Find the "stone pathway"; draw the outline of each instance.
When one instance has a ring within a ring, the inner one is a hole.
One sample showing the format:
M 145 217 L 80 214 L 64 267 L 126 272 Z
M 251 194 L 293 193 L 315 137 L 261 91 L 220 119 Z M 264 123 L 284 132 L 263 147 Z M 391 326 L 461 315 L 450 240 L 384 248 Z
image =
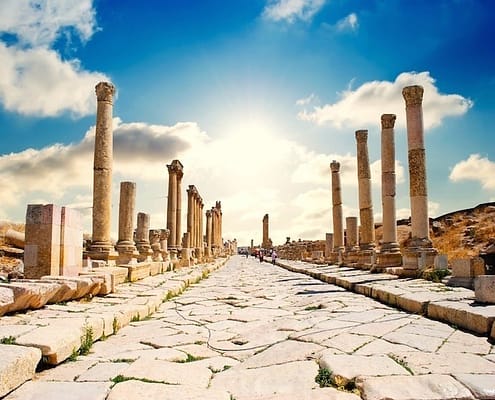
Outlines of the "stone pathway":
M 234 256 L 220 269 L 179 296 L 160 305 L 155 313 L 144 320 L 133 322 L 105 340 L 94 343 L 89 354 L 36 374 L 35 378 L 11 393 L 5 399 L 176 399 L 249 400 L 314 399 L 429 399 L 495 399 L 495 349 L 487 338 L 464 332 L 446 324 L 392 308 L 367 297 L 347 291 L 343 288 L 249 258 Z M 322 383 L 334 386 L 321 388 L 315 379 Z

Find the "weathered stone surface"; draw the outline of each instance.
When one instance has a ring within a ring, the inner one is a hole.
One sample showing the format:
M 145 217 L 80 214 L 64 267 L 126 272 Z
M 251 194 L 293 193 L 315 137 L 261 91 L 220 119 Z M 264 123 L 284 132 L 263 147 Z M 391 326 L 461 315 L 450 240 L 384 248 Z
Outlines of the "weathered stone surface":
M 34 376 L 35 370 L 37 365 L 41 359 L 41 354 L 40 350 L 36 348 L 11 345 L 0 344 L 0 397 L 5 395 Z
M 455 374 L 454 377 L 460 382 L 469 388 L 474 395 L 475 395 L 477 399 L 495 399 L 495 378 L 493 375 L 485 374 Z
M 99 400 L 105 400 L 110 390 L 111 382 L 54 382 L 32 381 L 26 383 L 6 397 L 5 400 L 37 400 L 41 399 L 60 400 L 80 400 L 84 399 Z
M 475 294 L 476 301 L 483 303 L 495 304 L 495 275 L 480 275 L 475 278 L 474 282 L 474 286 Z
M 357 386 L 364 394 L 363 399 L 368 400 L 383 400 L 387 399 L 402 400 L 470 400 L 474 399 L 469 390 L 450 376 L 446 375 L 427 375 L 425 376 L 405 376 L 383 377 L 366 377 L 357 379 Z
M 157 383 L 146 383 L 135 380 L 130 380 L 116 385 L 111 391 L 107 400 L 113 400 L 130 399 L 137 400 L 160 399 L 170 399 L 193 400 L 201 399 L 204 400 L 228 400 L 233 399 L 227 391 L 219 389 L 209 389 L 196 388 L 191 386 L 175 385 L 169 385 Z
M 297 399 L 317 386 L 314 380 L 318 371 L 317 363 L 313 361 L 298 361 L 279 365 L 275 365 L 267 367 L 251 369 L 245 369 L 240 365 L 218 374 L 213 377 L 210 388 L 219 390 L 220 389 L 228 390 L 234 398 L 239 400 L 246 399 L 253 399 L 278 394 L 285 395 L 289 398 Z
M 56 283 L 67 286 L 67 292 L 66 297 L 58 299 L 52 298 L 49 302 L 54 303 L 62 301 L 66 301 L 72 299 L 78 299 L 85 296 L 90 295 L 94 295 L 100 292 L 101 281 L 85 277 L 78 277 L 56 276 L 43 276 L 40 280 Z
M 103 362 L 95 365 L 89 369 L 78 376 L 76 380 L 79 382 L 108 382 L 113 378 L 119 375 L 126 369 L 129 367 L 129 364 L 124 362 Z
M 158 382 L 162 382 L 174 385 L 186 385 L 207 388 L 209 384 L 212 373 L 206 366 L 201 365 L 197 366 L 194 362 L 184 363 L 173 363 L 168 361 L 145 359 L 138 359 L 122 372 L 125 377 L 136 378 L 144 378 Z
M 97 363 L 97 360 L 87 359 L 83 360 L 79 359 L 72 362 L 63 363 L 55 368 L 46 369 L 36 375 L 36 380 L 43 381 L 75 381 L 77 377 L 82 374 Z
M 15 299 L 14 291 L 12 288 L 8 287 L 4 287 L 0 286 L 0 316 L 1 316 L 8 312 L 11 307 L 13 306 Z
M 150 264 L 148 263 L 140 263 L 138 264 L 120 265 L 120 267 L 124 267 L 128 269 L 128 279 L 130 282 L 134 282 L 138 280 L 140 280 L 146 277 L 150 276 Z
M 427 316 L 431 318 L 444 321 L 481 334 L 488 334 L 495 319 L 495 305 L 486 306 L 484 307 L 474 307 L 471 302 L 463 301 L 436 301 L 428 304 Z
M 32 308 L 34 309 L 42 307 L 49 302 L 51 298 L 55 296 L 57 292 L 61 289 L 61 285 L 54 283 L 47 282 L 45 283 L 40 281 L 36 282 L 26 281 L 20 281 L 16 282 L 12 282 L 8 284 L 0 284 L 0 288 L 10 288 L 14 294 L 14 303 L 9 306 L 6 312 L 10 312 Z
M 389 357 L 381 355 L 364 356 L 350 355 L 329 354 L 324 350 L 319 363 L 321 368 L 326 368 L 332 372 L 332 380 L 339 386 L 344 386 L 359 376 L 377 376 L 400 375 L 409 375 L 409 372 Z

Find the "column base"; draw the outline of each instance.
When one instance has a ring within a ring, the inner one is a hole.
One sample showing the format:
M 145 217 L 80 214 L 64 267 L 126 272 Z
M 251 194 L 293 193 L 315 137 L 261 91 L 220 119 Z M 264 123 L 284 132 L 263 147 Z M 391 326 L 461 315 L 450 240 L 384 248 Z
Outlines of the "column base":
M 360 249 L 357 253 L 357 258 L 356 267 L 360 269 L 371 270 L 376 263 L 376 251 L 372 247 L 369 249 Z
M 349 249 L 344 252 L 342 256 L 342 264 L 349 267 L 355 267 L 357 262 L 358 262 L 358 251 L 355 249 Z
M 83 253 L 83 257 L 87 260 L 88 256 L 91 260 L 95 260 L 104 261 L 107 266 L 115 266 L 117 258 L 118 258 L 118 254 L 113 245 L 105 242 L 95 242 L 91 244 L 91 245 L 89 250 Z
M 382 269 L 389 267 L 398 267 L 402 265 L 402 255 L 399 251 L 395 251 L 396 247 L 391 247 L 390 251 L 386 246 L 382 245 L 379 252 L 377 254 L 377 261 L 375 266 L 374 271 L 378 272 Z M 399 246 L 397 244 L 397 250 L 399 250 Z
M 140 255 L 135 246 L 121 246 L 117 245 L 118 257 L 117 261 L 119 265 L 123 264 L 128 265 L 137 264 L 137 260 Z
M 433 248 L 432 243 L 428 238 L 412 238 L 405 241 L 403 252 L 403 268 L 407 270 L 413 270 L 420 271 L 428 267 L 434 267 L 434 257 L 438 254 L 437 250 Z
M 139 254 L 138 259 L 139 262 L 145 262 L 152 261 L 152 258 L 153 252 L 151 249 L 151 245 L 147 242 L 137 242 L 136 245 L 137 250 Z

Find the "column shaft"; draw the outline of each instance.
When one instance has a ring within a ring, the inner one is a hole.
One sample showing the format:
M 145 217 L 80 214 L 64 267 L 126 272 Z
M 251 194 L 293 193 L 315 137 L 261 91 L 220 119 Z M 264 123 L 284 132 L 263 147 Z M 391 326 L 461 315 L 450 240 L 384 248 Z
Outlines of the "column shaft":
M 177 187 L 177 176 L 175 172 L 170 166 L 166 166 L 169 167 L 169 178 L 168 197 L 167 220 L 167 228 L 170 232 L 168 244 L 170 248 L 177 248 L 176 224 L 177 206 L 177 197 L 176 193 Z
M 177 173 L 177 185 L 176 194 L 177 198 L 176 203 L 176 240 L 177 246 L 180 246 L 180 242 L 182 235 L 181 225 L 182 219 L 182 183 L 183 173 L 180 169 Z
M 117 245 L 124 245 L 134 246 L 133 235 L 133 225 L 135 205 L 136 185 L 134 182 L 121 182 L 120 187 L 119 217 L 119 237 Z
M 191 238 L 193 229 L 194 209 L 194 199 L 193 195 L 194 187 L 193 185 L 189 185 L 189 187 L 187 190 L 188 199 L 187 218 L 187 231 L 189 234 L 189 242 L 187 245 L 188 249 L 192 247 L 191 242 Z
M 338 252 L 340 250 L 344 248 L 344 237 L 343 222 L 342 201 L 341 194 L 340 173 L 339 175 L 340 167 L 340 163 L 333 161 L 330 165 L 332 174 L 332 202 L 333 206 L 332 210 L 333 218 L 333 232 L 334 252 Z
M 358 228 L 357 217 L 346 217 L 346 251 L 355 251 L 358 244 Z

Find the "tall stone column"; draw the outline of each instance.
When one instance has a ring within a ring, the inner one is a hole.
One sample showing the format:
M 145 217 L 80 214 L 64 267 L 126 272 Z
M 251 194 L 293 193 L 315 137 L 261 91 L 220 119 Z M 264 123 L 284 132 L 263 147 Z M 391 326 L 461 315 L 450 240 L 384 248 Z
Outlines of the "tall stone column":
M 269 231 L 269 215 L 267 214 L 265 214 L 262 221 L 262 247 L 266 249 L 268 247 Z
M 137 215 L 136 241 L 136 246 L 139 253 L 138 261 L 142 262 L 146 261 L 150 261 L 153 253 L 149 239 L 150 215 L 145 213 L 139 212 Z
M 177 205 L 176 210 L 176 237 L 177 245 L 179 245 L 180 238 L 182 237 L 182 228 L 181 224 L 182 218 L 182 186 L 183 170 L 181 165 L 177 172 L 177 189 L 176 193 L 177 197 L 176 204 Z
M 219 229 L 218 230 L 218 240 L 219 246 L 221 251 L 223 251 L 223 238 L 222 234 L 223 230 L 223 214 L 221 208 L 221 203 L 222 202 L 218 201 L 216 202 L 216 206 L 218 210 L 218 218 L 219 222 L 218 225 Z
M 203 257 L 204 249 L 203 230 L 203 222 L 204 224 L 203 216 L 203 212 L 204 204 L 202 200 L 199 205 L 199 243 L 200 255 L 201 259 Z
M 408 250 L 404 255 L 404 269 L 421 269 L 433 264 L 433 259 L 436 252 L 429 237 L 428 200 L 427 194 L 426 171 L 426 163 L 424 139 L 422 106 L 423 94 L 423 87 L 417 85 L 405 87 L 402 92 L 406 105 L 407 136 L 408 138 L 408 156 L 411 210 L 411 239 L 407 241 L 405 245 Z
M 332 202 L 333 206 L 332 210 L 333 218 L 333 237 L 334 247 L 331 262 L 337 262 L 340 254 L 344 249 L 344 235 L 343 222 L 342 199 L 341 194 L 340 171 L 340 163 L 334 160 L 330 165 L 332 176 Z
M 191 241 L 191 236 L 193 231 L 194 211 L 194 192 L 195 188 L 194 185 L 189 185 L 189 187 L 187 190 L 188 199 L 187 220 L 187 231 L 190 235 L 189 236 L 189 242 L 187 245 L 188 249 L 189 248 L 193 247 Z
M 180 217 L 180 210 L 178 214 L 178 202 L 181 198 L 178 192 L 178 180 L 182 179 L 183 167 L 179 160 L 173 160 L 171 164 L 167 165 L 169 176 L 167 211 L 167 228 L 170 232 L 169 240 L 168 243 L 172 258 L 174 260 L 177 254 L 177 250 L 180 246 L 180 242 L 181 238 L 178 234 L 177 226 L 177 222 Z
M 395 158 L 394 126 L 397 115 L 392 114 L 383 114 L 381 117 L 381 155 L 382 177 L 382 203 L 383 225 L 383 238 L 379 250 L 377 262 L 379 268 L 400 266 L 402 263 L 402 257 L 400 253 L 400 248 L 397 242 L 396 211 L 395 201 L 396 189 Z
M 207 252 L 206 256 L 211 258 L 212 238 L 212 214 L 211 210 L 207 210 L 206 213 L 206 234 Z
M 133 233 L 134 229 L 133 225 L 135 209 L 136 185 L 134 182 L 121 182 L 120 187 L 119 218 L 119 238 L 116 247 L 119 254 L 118 259 L 119 264 L 124 264 L 135 263 L 139 254 L 137 251 L 133 238 Z
M 89 253 L 88 254 L 91 258 L 109 261 L 115 260 L 116 255 L 110 238 L 111 226 L 112 182 L 113 146 L 113 129 L 112 124 L 113 96 L 115 92 L 115 88 L 111 83 L 105 82 L 101 82 L 96 85 L 97 108 L 93 173 L 94 171 L 93 194 L 92 227 L 92 240 Z

